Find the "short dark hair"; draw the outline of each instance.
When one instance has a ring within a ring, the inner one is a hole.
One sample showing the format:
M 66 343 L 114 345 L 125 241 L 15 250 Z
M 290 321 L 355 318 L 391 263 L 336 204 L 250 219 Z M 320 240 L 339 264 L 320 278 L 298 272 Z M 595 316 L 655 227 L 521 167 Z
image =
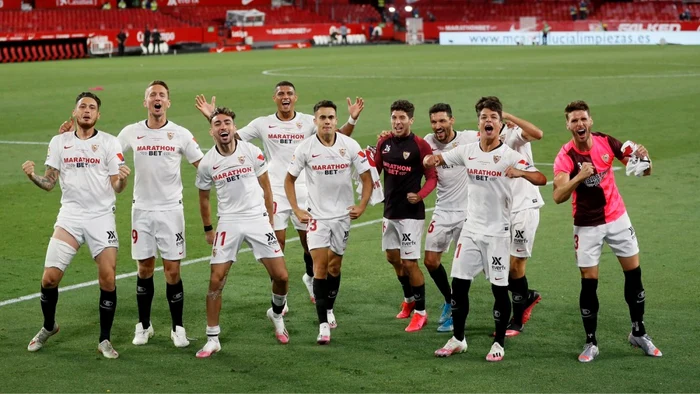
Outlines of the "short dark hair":
M 280 82 L 276 84 L 275 89 L 286 86 L 290 87 L 296 91 L 296 89 L 293 83 L 285 80 L 286 81 L 280 81 Z
M 590 116 L 590 110 L 588 105 L 585 101 L 581 100 L 571 102 L 566 106 L 565 111 L 565 117 L 568 122 L 568 115 L 572 112 L 579 110 L 586 111 Z
M 496 98 L 496 100 L 492 100 L 488 98 L 485 100 L 480 100 L 477 104 L 476 109 L 477 107 L 477 115 L 480 115 L 483 109 L 488 109 L 492 111 L 497 112 L 499 116 L 499 119 L 502 119 L 502 105 L 500 101 Z
M 452 110 L 450 105 L 445 103 L 438 103 L 429 108 L 429 115 L 430 115 L 441 112 L 446 112 L 447 116 L 452 119 Z
M 158 85 L 164 87 L 166 90 L 168 98 L 169 96 L 169 88 L 166 82 L 165 82 L 161 80 L 154 80 L 149 84 L 147 88 Z
M 337 113 L 337 107 L 332 101 L 328 100 L 322 100 L 315 104 L 313 108 L 313 112 L 315 113 L 321 108 L 333 108 L 336 113 Z
M 97 104 L 98 109 L 98 111 L 101 106 L 101 101 L 98 96 L 91 92 L 81 92 L 76 98 L 76 102 L 75 100 L 76 105 L 82 98 L 91 98 L 95 100 Z
M 392 103 L 390 110 L 391 112 L 396 111 L 404 111 L 410 117 L 408 118 L 413 118 L 414 116 L 415 109 L 414 105 L 410 102 L 406 100 L 397 100 Z
M 489 101 L 497 102 L 500 104 L 502 109 L 502 103 L 501 103 L 499 98 L 495 96 L 484 96 L 479 99 L 475 105 L 475 109 L 478 116 L 483 108 L 483 104 L 484 102 Z
M 228 116 L 232 118 L 232 120 L 235 120 L 235 113 L 230 109 L 226 107 L 216 107 L 214 111 L 212 113 L 209 118 L 209 119 L 210 124 L 211 122 L 215 116 L 220 115 L 224 115 Z

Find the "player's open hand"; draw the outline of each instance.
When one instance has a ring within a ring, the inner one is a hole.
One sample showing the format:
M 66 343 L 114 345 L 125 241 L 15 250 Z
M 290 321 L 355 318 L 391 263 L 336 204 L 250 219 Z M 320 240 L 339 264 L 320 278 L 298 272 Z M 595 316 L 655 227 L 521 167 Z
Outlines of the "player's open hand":
M 391 130 L 383 130 L 377 137 L 378 140 L 392 136 L 392 134 L 393 134 Z
M 634 155 L 641 159 L 646 158 L 648 158 L 648 152 L 646 148 L 642 145 L 637 145 L 637 148 L 635 152 L 634 151 Z
M 58 133 L 60 134 L 68 132 L 72 132 L 75 131 L 74 126 L 74 120 L 72 116 L 67 121 L 63 122 L 59 128 Z
M 216 107 L 215 103 L 216 97 L 212 95 L 211 103 L 208 103 L 204 95 L 200 94 L 195 97 L 195 106 L 205 117 L 209 118 L 214 111 Z
M 364 108 L 364 102 L 362 97 L 356 97 L 356 100 L 354 104 L 352 103 L 350 98 L 348 97 L 347 96 L 348 111 L 351 117 L 355 120 L 357 120 L 360 115 L 360 114 Z
M 586 162 L 581 164 L 577 178 L 578 176 L 580 180 L 588 179 L 587 178 L 591 176 L 595 173 L 595 168 L 592 163 Z
M 215 238 L 215 232 L 212 228 L 212 230 L 205 232 L 205 236 L 207 244 L 212 245 L 213 245 Z
M 35 163 L 32 161 L 27 161 L 22 165 L 22 169 L 27 176 L 31 178 L 34 174 L 35 167 Z
M 348 207 L 350 219 L 353 220 L 358 219 L 364 212 L 366 210 L 356 205 L 355 205 Z
M 505 176 L 507 176 L 509 178 L 517 178 L 522 177 L 522 171 L 514 168 L 512 166 L 508 166 L 505 170 Z
M 130 168 L 126 165 L 120 165 L 119 168 L 118 179 L 121 181 L 125 180 L 130 174 Z
M 407 198 L 410 204 L 416 204 L 423 200 L 422 199 L 417 193 L 407 193 Z
M 308 223 L 312 218 L 312 217 L 308 211 L 300 209 L 297 209 L 293 211 L 299 221 L 303 223 Z

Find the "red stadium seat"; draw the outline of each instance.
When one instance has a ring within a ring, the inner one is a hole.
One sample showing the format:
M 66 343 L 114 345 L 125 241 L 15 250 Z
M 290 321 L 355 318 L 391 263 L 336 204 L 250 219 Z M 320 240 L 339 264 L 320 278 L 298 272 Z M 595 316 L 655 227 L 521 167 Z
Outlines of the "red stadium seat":
M 64 46 L 66 44 L 59 44 L 57 45 L 58 55 L 58 59 L 62 60 L 67 58 L 67 55 Z
M 58 45 L 51 45 L 51 49 L 53 57 L 52 56 L 52 60 L 56 60 L 61 59 L 58 49 Z
M 9 54 L 7 47 L 4 47 L 0 53 L 0 58 L 2 63 L 6 63 L 10 61 Z
M 19 61 L 19 58 L 17 54 L 17 49 L 16 47 L 12 47 L 10 48 L 11 60 L 12 62 L 16 62 Z
M 41 45 L 38 45 L 37 48 L 38 60 L 41 61 L 45 60 L 46 57 L 43 48 L 45 48 Z
M 39 61 L 40 59 L 39 55 L 37 51 L 37 47 L 36 45 L 32 45 L 31 47 L 32 61 Z

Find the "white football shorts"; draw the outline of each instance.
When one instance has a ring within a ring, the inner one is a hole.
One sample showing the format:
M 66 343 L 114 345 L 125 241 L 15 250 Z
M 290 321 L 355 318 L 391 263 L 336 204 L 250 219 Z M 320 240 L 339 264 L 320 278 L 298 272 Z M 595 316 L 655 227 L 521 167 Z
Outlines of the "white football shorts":
M 538 208 L 529 208 L 511 214 L 511 240 L 510 255 L 521 258 L 527 258 L 531 257 L 535 236 L 540 220 Z
M 483 272 L 488 280 L 493 284 L 497 286 L 507 286 L 508 282 L 510 263 L 510 241 L 509 237 L 496 237 L 473 233 L 468 231 L 462 231 L 461 235 L 455 249 L 455 253 L 452 264 L 451 277 L 467 280 L 473 280 L 479 273 Z
M 99 217 L 81 220 L 63 218 L 59 217 L 53 227 L 61 227 L 74 237 L 79 245 L 87 244 L 93 259 L 101 253 L 106 248 L 113 247 L 118 249 L 119 242 L 116 230 L 115 217 L 113 212 Z
M 256 259 L 283 257 L 283 253 L 267 216 L 265 215 L 255 219 L 241 220 L 232 220 L 220 219 L 217 225 L 214 243 L 212 247 L 212 253 L 211 264 L 219 264 L 237 261 L 237 255 L 243 242 L 250 246 Z
M 408 260 L 416 260 L 420 259 L 421 250 L 420 250 L 423 228 L 424 224 L 424 220 L 410 219 L 391 219 L 383 218 L 382 227 L 382 251 L 400 249 L 401 259 Z
M 348 217 L 335 219 L 313 219 L 309 221 L 307 229 L 307 242 L 309 250 L 324 248 L 329 248 L 337 255 L 342 256 L 346 248 L 349 237 L 351 220 L 349 216 Z
M 300 222 L 294 213 L 284 192 L 283 189 L 281 193 L 273 191 L 274 231 L 286 230 L 290 219 L 295 229 L 300 230 L 306 230 L 307 224 Z M 308 194 L 306 187 L 297 187 L 296 189 L 297 204 L 302 209 L 306 209 L 306 205 Z
M 597 226 L 574 226 L 574 245 L 578 267 L 593 267 L 598 265 L 602 251 L 603 243 L 607 242 L 610 247 L 617 257 L 630 257 L 639 253 L 638 243 L 634 229 L 630 221 L 628 214 L 625 212 L 622 216 L 612 222 Z
M 437 252 L 442 253 L 448 251 L 451 242 L 457 244 L 466 216 L 466 211 L 445 211 L 436 209 L 433 213 L 430 223 L 428 227 L 425 242 L 425 251 Z
M 185 224 L 183 209 L 178 209 L 163 211 L 151 211 L 136 209 L 132 209 L 132 244 L 131 251 L 133 260 L 142 260 L 154 257 L 160 252 L 161 258 L 174 261 L 182 260 L 186 257 Z

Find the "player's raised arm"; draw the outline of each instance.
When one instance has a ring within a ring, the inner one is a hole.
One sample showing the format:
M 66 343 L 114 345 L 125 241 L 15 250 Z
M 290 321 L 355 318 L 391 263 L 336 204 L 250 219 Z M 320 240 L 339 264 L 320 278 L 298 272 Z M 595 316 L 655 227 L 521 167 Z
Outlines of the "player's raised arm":
M 523 138 L 527 141 L 540 140 L 543 138 L 543 131 L 533 124 L 512 114 L 508 113 L 504 111 L 502 114 L 502 118 L 513 123 L 522 129 L 523 133 L 522 134 Z
M 34 162 L 30 161 L 26 161 L 22 166 L 22 168 L 25 173 L 32 182 L 40 188 L 47 191 L 51 191 L 54 187 L 58 179 L 59 175 L 59 170 L 48 165 L 47 164 L 44 176 L 39 176 L 34 173 L 35 166 Z
M 364 100 L 360 97 L 356 97 L 355 103 L 352 103 L 350 97 L 347 98 L 348 110 L 350 116 L 347 122 L 339 129 L 341 133 L 347 136 L 351 135 L 353 131 L 360 114 L 364 108 Z
M 270 224 L 274 227 L 274 207 L 273 196 L 270 182 L 269 177 L 267 171 L 258 176 L 258 180 L 259 184 L 263 190 L 265 205 L 269 218 Z
M 202 94 L 195 96 L 195 106 L 200 112 L 206 118 L 208 123 L 210 122 L 211 115 L 214 111 L 216 107 L 215 103 L 216 97 L 212 95 L 211 103 L 207 102 L 206 97 Z

